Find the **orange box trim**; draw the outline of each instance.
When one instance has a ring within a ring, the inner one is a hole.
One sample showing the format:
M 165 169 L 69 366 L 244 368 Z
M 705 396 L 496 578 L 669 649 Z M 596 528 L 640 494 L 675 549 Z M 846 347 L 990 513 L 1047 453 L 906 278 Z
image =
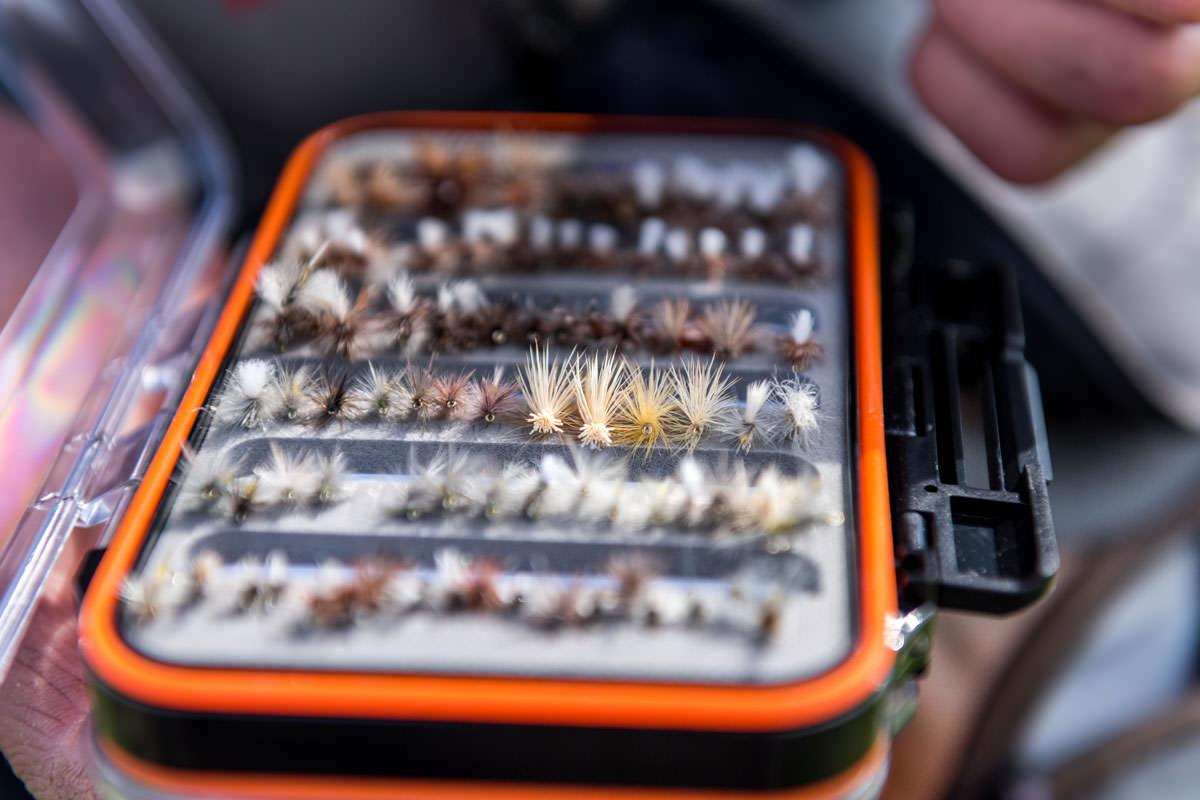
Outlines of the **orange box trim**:
M 616 800 L 837 800 L 865 787 L 886 767 L 889 750 L 888 738 L 881 733 L 864 757 L 841 773 L 801 788 L 756 792 L 718 790 L 588 786 L 578 785 L 422 780 L 410 779 L 329 777 L 316 775 L 250 774 L 171 769 L 131 756 L 110 740 L 102 739 L 96 743 L 103 757 L 125 776 L 151 790 L 176 796 L 220 797 L 247 800 L 385 800 L 401 797 L 410 800 Z
M 884 622 L 897 608 L 884 444 L 877 190 L 873 170 L 864 154 L 844 138 L 807 127 L 755 121 L 598 117 L 584 115 L 396 112 L 355 117 L 316 131 L 294 151 L 280 178 L 227 303 L 176 414 L 96 574 L 81 610 L 80 640 L 83 659 L 97 680 L 124 697 L 150 706 L 196 712 L 637 728 L 742 731 L 786 731 L 827 722 L 864 704 L 887 684 L 896 654 L 884 645 Z M 155 661 L 133 650 L 121 637 L 116 621 L 119 585 L 134 563 L 185 442 L 252 301 L 257 270 L 271 258 L 317 162 L 329 146 L 347 135 L 377 128 L 523 130 L 571 133 L 667 133 L 801 136 L 822 143 L 840 157 L 845 171 L 855 358 L 854 386 L 858 415 L 858 504 L 860 583 L 858 640 L 845 660 L 824 674 L 791 684 L 756 686 L 693 685 L 611 681 L 302 671 L 179 666 Z

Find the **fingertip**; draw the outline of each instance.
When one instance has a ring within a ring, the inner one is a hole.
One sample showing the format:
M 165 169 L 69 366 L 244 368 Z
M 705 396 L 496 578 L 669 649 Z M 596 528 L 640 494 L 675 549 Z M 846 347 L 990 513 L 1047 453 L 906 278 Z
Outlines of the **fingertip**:
M 1126 57 L 1114 59 L 1108 80 L 1101 79 L 1089 86 L 1082 87 L 1092 99 L 1096 118 L 1112 124 L 1131 125 L 1149 122 L 1171 113 L 1200 90 L 1200 34 L 1200 29 L 1164 29 L 1140 38 L 1129 47 Z

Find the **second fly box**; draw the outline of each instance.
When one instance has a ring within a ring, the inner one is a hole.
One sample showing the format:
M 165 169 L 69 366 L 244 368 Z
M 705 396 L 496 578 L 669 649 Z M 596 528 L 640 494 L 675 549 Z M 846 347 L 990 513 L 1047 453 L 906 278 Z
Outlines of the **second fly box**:
M 355 119 L 316 133 L 291 158 L 186 397 L 87 596 L 82 623 L 85 658 L 92 675 L 101 755 L 118 770 L 162 791 L 337 796 L 382 790 L 412 797 L 540 791 L 585 785 L 666 794 L 701 789 L 860 797 L 879 788 L 890 735 L 889 691 L 905 673 L 885 455 L 877 205 L 870 163 L 849 143 L 826 133 L 719 123 L 556 117 L 395 114 Z

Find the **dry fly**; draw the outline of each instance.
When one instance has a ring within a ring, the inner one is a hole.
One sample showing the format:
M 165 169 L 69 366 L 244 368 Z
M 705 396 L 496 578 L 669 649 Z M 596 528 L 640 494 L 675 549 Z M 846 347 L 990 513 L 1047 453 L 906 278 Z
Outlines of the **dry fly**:
M 447 602 L 447 611 L 467 611 L 490 612 L 499 610 L 506 605 L 496 587 L 496 578 L 502 571 L 498 563 L 484 559 L 477 559 L 471 561 L 466 567 L 462 576 L 451 586 Z
M 214 416 L 219 424 L 237 424 L 247 428 L 258 427 L 265 424 L 271 416 L 271 397 L 270 386 L 275 376 L 274 366 L 268 360 L 252 359 L 240 362 L 230 371 L 221 395 L 216 405 Z
M 572 386 L 575 360 L 574 351 L 563 360 L 551 357 L 549 349 L 535 344 L 531 349 L 519 379 L 521 387 L 529 413 L 526 421 L 530 424 L 535 435 L 545 435 L 563 432 L 572 408 L 573 400 Z
M 661 567 L 657 562 L 639 553 L 632 553 L 612 557 L 608 563 L 607 572 L 617 582 L 616 597 L 619 607 L 628 610 L 643 599 L 650 585 L 661 572 Z
M 457 373 L 450 375 L 440 375 L 433 380 L 433 391 L 436 402 L 442 409 L 442 415 L 452 419 L 460 419 L 465 418 L 467 407 L 467 398 L 471 389 L 474 370 L 464 373 Z
M 285 252 L 294 253 L 308 260 L 318 250 L 324 248 L 322 260 L 323 265 L 333 267 L 344 274 L 362 272 L 372 260 L 379 255 L 379 240 L 367 233 L 355 212 L 349 208 L 330 211 L 305 213 L 294 225 L 285 247 Z
M 395 162 L 379 161 L 368 166 L 360 192 L 363 198 L 369 205 L 383 209 L 391 209 L 407 211 L 424 207 L 429 200 L 430 188 L 427 182 L 404 174 Z
M 139 623 L 145 623 L 155 618 L 163 610 L 165 591 L 170 581 L 170 573 L 163 566 L 151 573 L 139 576 L 127 575 L 119 588 L 119 596 L 129 614 Z
M 269 399 L 268 404 L 278 419 L 288 422 L 297 422 L 311 417 L 315 411 L 313 402 L 307 393 L 312 381 L 307 368 L 302 365 L 292 370 L 281 366 L 277 371 L 268 388 Z
M 389 279 L 386 292 L 388 301 L 395 313 L 405 318 L 417 311 L 420 299 L 416 293 L 415 284 L 408 272 L 400 272 Z
M 309 396 L 314 405 L 314 410 L 308 421 L 314 428 L 321 429 L 336 421 L 342 422 L 355 419 L 361 415 L 363 408 L 360 398 L 350 390 L 350 375 L 344 372 L 327 371 L 321 377 L 313 381 L 309 389 Z
M 344 496 L 345 479 L 348 472 L 347 459 L 343 453 L 336 450 L 329 454 L 316 454 L 311 457 L 312 468 L 316 476 L 316 488 L 311 500 L 314 505 L 328 505 L 336 502 Z
M 813 339 L 815 321 L 812 312 L 806 309 L 802 309 L 791 316 L 786 335 L 776 337 L 776 345 L 781 357 L 792 362 L 796 369 L 805 369 L 810 363 L 821 360 L 824 353 L 824 347 Z
M 370 309 L 376 292 L 371 286 L 360 291 L 354 303 L 344 316 L 333 321 L 319 336 L 328 342 L 330 351 L 346 359 L 355 358 L 367 345 L 375 319 Z
M 249 477 L 237 481 L 233 492 L 228 498 L 230 515 L 235 523 L 244 522 L 248 517 L 262 506 L 258 493 L 259 483 L 257 477 Z
M 761 446 L 770 441 L 773 431 L 771 422 L 763 412 L 763 408 L 773 393 L 773 386 L 768 380 L 753 382 L 747 386 L 745 403 L 740 412 L 735 411 L 721 420 L 719 425 L 720 429 L 734 440 L 738 450 L 745 451 Z
M 666 350 L 678 350 L 683 348 L 687 337 L 691 310 L 690 300 L 685 297 L 673 298 L 664 298 L 653 308 L 653 319 L 656 325 L 661 347 Z
M 783 608 L 783 596 L 777 592 L 763 603 L 759 610 L 757 629 L 757 634 L 760 640 L 765 643 L 775 638 L 779 630 Z
M 399 565 L 378 561 L 366 561 L 358 568 L 350 579 L 341 585 L 325 591 L 312 594 L 308 599 L 308 613 L 314 624 L 324 628 L 338 628 L 348 626 L 359 615 L 378 612 L 383 609 L 388 598 L 388 588 L 394 576 L 401 569 Z
M 465 204 L 487 169 L 489 160 L 485 151 L 472 147 L 456 152 L 438 143 L 427 140 L 416 144 L 416 158 L 417 164 L 430 188 L 429 206 L 431 211 L 441 211 L 458 210 Z
M 288 586 L 288 560 L 282 551 L 274 550 L 268 554 L 260 565 L 250 556 L 238 564 L 238 586 L 234 592 L 236 608 L 242 612 L 256 611 L 265 613 L 278 604 Z
M 736 381 L 733 377 L 725 374 L 723 365 L 713 356 L 706 362 L 696 357 L 688 357 L 679 368 L 671 370 L 671 377 L 678 403 L 679 415 L 678 438 L 686 450 L 692 451 L 719 420 L 725 416 L 732 399 L 731 389 Z
M 302 263 L 289 260 L 265 265 L 260 269 L 256 278 L 255 289 L 260 302 L 274 312 L 279 313 L 294 302 L 298 290 L 304 276 Z
M 610 298 L 610 312 L 613 318 L 619 323 L 626 324 L 637 310 L 638 302 L 635 288 L 628 284 L 624 284 L 612 290 Z
M 609 446 L 613 444 L 612 425 L 620 409 L 627 379 L 625 365 L 612 351 L 602 356 L 595 354 L 581 360 L 574 373 L 573 388 L 579 419 L 578 439 L 585 445 L 594 448 Z
M 406 415 L 411 411 L 398 398 L 398 387 L 400 383 L 396 375 L 388 373 L 372 364 L 368 364 L 368 372 L 357 379 L 352 390 L 357 402 L 358 408 L 364 413 L 380 419 L 392 419 Z
M 261 323 L 268 333 L 267 337 L 275 349 L 284 350 L 296 341 L 308 339 L 317 334 L 319 329 L 317 316 L 308 309 L 295 302 L 300 288 L 308 276 L 312 262 L 312 258 L 306 263 L 289 261 L 265 265 L 260 271 L 256 280 L 256 290 L 260 303 L 271 311 L 271 317 Z
M 415 352 L 425 347 L 430 336 L 430 316 L 436 316 L 436 310 L 430 300 L 417 296 L 413 279 L 405 272 L 401 272 L 391 278 L 387 285 L 387 296 L 390 306 L 389 313 L 384 320 L 384 326 L 392 338 L 392 343 L 408 352 Z
M 490 379 L 484 378 L 478 381 L 467 395 L 464 406 L 464 418 L 471 421 L 490 424 L 516 416 L 521 404 L 518 395 L 520 388 L 516 382 L 504 379 L 504 369 L 498 365 Z
M 372 317 L 370 306 L 374 298 L 374 288 L 368 287 L 362 290 L 353 299 L 343 279 L 332 269 L 324 268 L 312 272 L 296 292 L 295 305 L 310 312 L 316 318 L 316 338 L 325 342 L 331 351 L 345 358 L 351 358 L 359 351 L 368 335 Z
M 342 278 L 333 269 L 323 268 L 311 272 L 299 286 L 295 293 L 295 304 L 310 311 L 314 314 L 340 320 L 348 315 L 353 305 L 349 290 Z
M 330 160 L 322 173 L 323 177 L 335 202 L 340 206 L 352 207 L 363 204 L 363 182 L 372 165 L 365 165 L 346 158 Z
M 740 299 L 731 301 L 727 300 L 705 307 L 703 311 L 702 322 L 704 332 L 711 342 L 716 355 L 724 359 L 735 358 L 754 347 L 757 336 L 755 307 L 748 302 Z
M 655 369 L 653 362 L 647 372 L 634 365 L 627 365 L 629 377 L 617 423 L 614 427 L 615 441 L 632 447 L 634 452 L 643 447 L 647 454 L 677 423 L 678 413 L 669 371 Z
M 183 575 L 186 592 L 182 599 L 181 606 L 190 606 L 202 600 L 208 592 L 215 578 L 224 565 L 223 557 L 216 551 L 211 549 L 205 549 L 193 555 Z
M 208 508 L 233 493 L 237 476 L 241 468 L 241 461 L 231 457 L 227 451 L 205 452 L 198 454 L 184 444 L 182 455 L 186 468 L 181 490 L 187 499 L 187 506 L 195 508 Z
M 774 390 L 780 401 L 783 434 L 786 438 L 797 441 L 806 442 L 817 430 L 819 422 L 817 410 L 819 399 L 819 391 L 816 384 L 801 379 L 797 376 L 789 380 L 776 382 Z
M 414 368 L 410 365 L 407 371 L 409 378 L 408 389 L 410 406 L 417 419 L 423 423 L 431 421 L 441 415 L 444 407 L 438 400 L 435 384 L 435 376 L 429 368 Z
M 256 490 L 257 496 L 266 504 L 292 505 L 308 501 L 316 490 L 317 477 L 307 456 L 294 456 L 284 451 L 277 442 L 271 442 L 268 460 L 253 469 L 257 485 Z

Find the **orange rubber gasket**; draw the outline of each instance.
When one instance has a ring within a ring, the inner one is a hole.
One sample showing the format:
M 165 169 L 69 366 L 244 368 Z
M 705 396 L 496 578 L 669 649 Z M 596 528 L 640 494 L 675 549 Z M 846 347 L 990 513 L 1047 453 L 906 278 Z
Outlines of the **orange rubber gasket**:
M 767 732 L 798 729 L 824 723 L 859 707 L 886 686 L 896 654 L 884 644 L 884 620 L 897 609 L 884 444 L 877 190 L 873 169 L 859 148 L 835 134 L 802 126 L 752 121 L 601 117 L 579 115 L 412 112 L 392 112 L 354 117 L 319 130 L 300 144 L 288 161 L 258 229 L 230 297 L 171 424 L 95 576 L 80 612 L 81 655 L 95 679 L 125 698 L 154 707 L 191 712 L 636 728 Z M 826 146 L 841 159 L 845 176 L 854 337 L 856 403 L 858 414 L 858 556 L 860 583 L 858 638 L 846 659 L 823 674 L 785 685 L 738 686 L 510 677 L 416 675 L 180 666 L 155 661 L 135 651 L 122 639 L 116 622 L 119 585 L 134 563 L 185 442 L 252 301 L 257 271 L 273 254 L 317 162 L 328 147 L 349 134 L 385 128 L 546 131 L 568 133 L 663 133 L 761 135 L 798 135 Z
M 412 800 L 836 800 L 866 786 L 886 766 L 889 752 L 888 736 L 880 734 L 864 756 L 844 771 L 804 787 L 756 792 L 691 788 L 611 787 L 576 785 L 382 778 L 354 778 L 283 774 L 252 774 L 167 768 L 131 755 L 109 740 L 101 739 L 97 745 L 103 757 L 126 777 L 151 790 L 172 796 L 235 797 L 244 800 L 384 800 L 401 797 Z

